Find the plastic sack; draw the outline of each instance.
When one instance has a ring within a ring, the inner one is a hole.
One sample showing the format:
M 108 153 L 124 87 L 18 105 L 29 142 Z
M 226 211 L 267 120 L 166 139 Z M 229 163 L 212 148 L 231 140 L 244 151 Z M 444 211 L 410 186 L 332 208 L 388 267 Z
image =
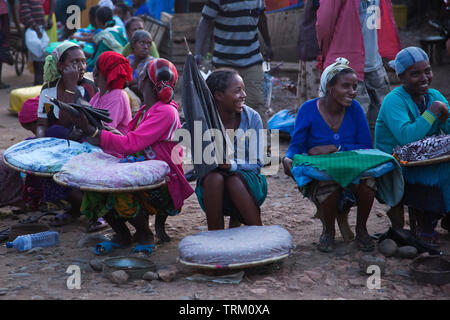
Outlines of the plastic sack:
M 289 255 L 294 246 L 292 237 L 288 231 L 279 225 L 271 226 L 247 226 L 229 229 L 202 232 L 185 237 L 179 244 L 179 255 L 180 262 L 188 264 L 206 267 L 211 266 L 217 268 L 230 268 L 234 266 L 239 267 L 250 265 L 256 265 L 270 262 Z
M 272 83 L 273 77 L 274 76 L 272 76 L 266 72 L 265 71 L 264 76 L 263 95 L 265 104 L 267 108 L 271 108 L 270 107 L 272 97 L 273 81 Z
M 17 113 L 21 111 L 22 107 L 26 100 L 37 97 L 39 96 L 42 88 L 42 85 L 38 85 L 36 86 L 28 87 L 15 89 L 11 91 L 10 95 L 9 110 L 12 113 Z
M 25 40 L 26 46 L 31 55 L 30 61 L 43 61 L 45 57 L 45 50 L 49 44 L 50 40 L 45 30 L 41 26 L 40 31 L 41 29 L 42 38 L 39 38 L 35 30 L 28 28 L 25 33 Z
M 272 116 L 268 122 L 268 128 L 271 130 L 277 129 L 281 131 L 286 132 L 292 137 L 294 133 L 295 124 L 296 118 L 296 114 L 290 114 L 288 109 L 283 109 L 277 113 Z

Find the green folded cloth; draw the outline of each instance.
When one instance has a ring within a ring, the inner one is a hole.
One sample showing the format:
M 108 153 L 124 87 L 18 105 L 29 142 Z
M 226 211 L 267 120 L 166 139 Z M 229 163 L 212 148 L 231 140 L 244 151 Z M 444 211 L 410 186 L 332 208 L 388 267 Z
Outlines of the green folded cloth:
M 308 165 L 325 172 L 335 181 L 343 187 L 346 187 L 363 172 L 370 169 L 392 160 L 392 156 L 371 150 L 354 150 L 352 151 L 346 151 L 323 155 L 311 156 L 296 154 L 293 160 L 293 166 Z

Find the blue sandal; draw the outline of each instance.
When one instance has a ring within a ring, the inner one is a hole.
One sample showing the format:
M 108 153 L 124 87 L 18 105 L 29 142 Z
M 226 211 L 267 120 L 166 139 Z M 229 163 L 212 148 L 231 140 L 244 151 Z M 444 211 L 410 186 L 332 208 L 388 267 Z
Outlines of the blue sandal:
M 114 242 L 108 241 L 103 241 L 105 242 L 98 243 L 95 248 L 94 251 L 95 254 L 99 255 L 103 255 L 108 253 L 115 248 L 119 248 L 122 246 L 119 244 Z
M 138 244 L 133 248 L 132 252 L 142 252 L 146 254 L 146 255 L 150 255 L 155 247 L 155 245 L 154 244 L 142 245 Z

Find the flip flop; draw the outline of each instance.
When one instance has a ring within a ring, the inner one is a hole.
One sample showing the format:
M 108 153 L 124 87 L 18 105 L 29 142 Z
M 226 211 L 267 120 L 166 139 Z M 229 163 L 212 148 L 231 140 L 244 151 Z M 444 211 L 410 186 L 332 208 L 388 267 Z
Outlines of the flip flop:
M 132 250 L 132 252 L 142 252 L 146 254 L 146 255 L 150 255 L 155 247 L 155 245 L 153 244 L 142 245 L 138 244 Z
M 20 220 L 19 219 L 19 223 L 24 224 L 35 223 L 39 222 L 39 221 L 42 217 L 50 215 L 57 216 L 58 214 L 59 213 L 51 212 L 46 212 L 36 216 L 30 216 L 24 219 Z
M 87 231 L 89 233 L 95 232 L 106 228 L 108 227 L 108 223 L 102 218 L 101 217 L 97 219 L 93 219 L 89 220 Z
M 67 225 L 75 221 L 78 217 L 76 217 L 76 218 L 69 214 L 70 213 L 64 212 L 66 213 L 58 214 L 53 218 L 49 224 L 50 226 L 55 227 L 59 227 Z
M 119 244 L 114 242 L 108 241 L 103 241 L 105 242 L 98 243 L 95 248 L 93 252 L 97 255 L 103 255 L 108 253 L 114 249 L 115 248 L 119 248 L 122 246 Z

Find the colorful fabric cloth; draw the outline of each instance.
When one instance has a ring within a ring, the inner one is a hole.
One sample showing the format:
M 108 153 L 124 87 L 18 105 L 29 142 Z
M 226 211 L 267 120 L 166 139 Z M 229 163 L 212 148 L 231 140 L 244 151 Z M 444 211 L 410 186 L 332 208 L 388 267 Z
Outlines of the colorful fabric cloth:
M 16 144 L 5 150 L 4 155 L 7 162 L 14 166 L 26 171 L 42 173 L 57 173 L 67 161 L 71 158 L 82 153 L 101 152 L 100 148 L 91 145 L 87 143 L 79 143 L 74 141 L 70 141 L 70 147 L 66 140 L 54 138 L 37 138 L 39 139 L 26 140 Z
M 445 123 L 441 123 L 431 111 L 425 110 L 422 114 L 419 110 L 409 93 L 401 86 L 391 91 L 385 98 L 382 103 L 376 123 L 375 132 L 375 147 L 389 154 L 392 154 L 393 148 L 399 145 L 402 146 L 421 139 L 427 136 L 435 135 L 443 133 L 450 134 L 450 117 Z M 434 101 L 440 101 L 445 103 L 449 108 L 449 104 L 445 97 L 438 91 L 433 89 L 429 89 L 427 94 L 425 94 L 426 108 L 428 109 Z
M 137 79 L 139 78 L 139 74 L 144 66 L 145 66 L 145 64 L 153 59 L 153 57 L 149 56 L 141 61 L 136 67 L 133 71 L 133 79 Z M 131 54 L 127 56 L 127 58 L 129 61 L 130 65 L 133 65 L 135 58 L 134 54 Z
M 220 173 L 226 177 L 233 175 L 237 175 L 242 181 L 246 187 L 250 194 L 252 198 L 258 206 L 261 206 L 266 198 L 267 194 L 267 184 L 266 177 L 260 173 L 256 173 L 252 171 L 243 170 L 239 170 L 234 172 L 228 172 L 217 170 L 216 172 Z M 239 220 L 240 222 L 245 223 L 245 222 L 242 216 L 234 205 L 227 191 L 225 191 L 223 201 L 223 207 L 222 211 L 224 216 L 230 216 L 235 218 Z M 206 211 L 204 206 L 203 187 L 200 180 L 197 180 L 197 183 L 195 191 L 200 205 L 203 211 Z
M 123 89 L 125 82 L 132 82 L 132 69 L 128 60 L 123 56 L 119 53 L 111 51 L 107 51 L 100 55 L 97 61 L 97 65 L 100 71 L 105 78 L 107 82 L 106 86 L 109 91 L 116 89 Z
M 318 95 L 322 97 L 326 95 L 326 87 L 328 83 L 329 82 L 340 72 L 343 70 L 350 69 L 348 70 L 353 70 L 353 69 L 349 67 L 349 62 L 346 58 L 338 57 L 335 62 L 327 67 L 323 72 L 320 79 L 320 91 Z
M 152 185 L 160 182 L 164 180 L 170 170 L 168 164 L 162 161 L 154 160 L 131 162 L 121 162 L 121 159 L 102 152 L 89 153 L 81 154 L 72 158 L 65 163 L 57 174 L 57 179 L 76 187 L 83 187 L 103 189 L 111 189 L 111 190 L 123 188 L 133 188 Z
M 176 67 L 169 61 L 165 59 L 160 58 L 158 59 L 154 59 L 150 61 L 147 68 L 147 72 L 150 79 L 154 85 L 154 89 L 155 95 L 157 99 L 164 103 L 169 103 L 173 99 L 174 95 L 174 89 L 176 84 L 178 80 L 178 73 Z
M 306 102 L 302 105 L 297 115 L 294 132 L 290 145 L 286 154 L 287 157 L 293 159 L 295 154 L 307 154 L 310 149 L 316 146 L 333 144 L 342 151 L 347 151 L 357 149 L 372 149 L 372 141 L 366 117 L 361 107 L 357 101 L 353 100 L 351 106 L 346 108 L 345 114 L 341 125 L 337 133 L 332 130 L 322 117 L 318 109 L 318 99 L 314 99 Z
M 19 113 L 18 114 L 18 119 L 21 124 L 24 124 L 31 123 L 38 120 L 38 114 L 37 109 L 38 111 L 39 95 L 38 97 L 27 99 L 23 105 Z
M 346 151 L 329 154 L 313 156 L 309 156 L 297 154 L 294 156 L 293 169 L 297 166 L 304 165 L 312 166 L 324 172 L 343 187 L 347 187 L 352 181 L 365 171 L 386 162 L 392 161 L 393 157 L 387 154 L 380 152 L 376 154 L 374 153 L 360 152 L 357 150 L 352 151 Z

